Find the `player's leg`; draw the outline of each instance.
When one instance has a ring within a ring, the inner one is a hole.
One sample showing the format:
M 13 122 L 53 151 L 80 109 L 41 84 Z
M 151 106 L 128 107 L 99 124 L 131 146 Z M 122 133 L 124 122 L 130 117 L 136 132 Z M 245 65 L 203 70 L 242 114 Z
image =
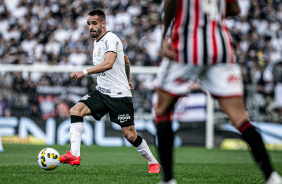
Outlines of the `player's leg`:
M 141 136 L 137 135 L 134 125 L 130 125 L 132 126 L 123 127 L 121 128 L 124 136 L 137 150 L 145 159 L 147 159 L 149 166 L 148 172 L 151 173 L 159 173 L 161 169 L 159 164 L 157 160 L 155 158 L 150 150 L 149 145 L 148 147 L 147 143 Z
M 201 67 L 193 67 L 188 65 L 178 64 L 175 62 L 171 62 L 165 58 L 162 62 L 161 67 L 156 80 L 156 89 L 158 97 L 155 122 L 157 130 L 158 144 L 158 153 L 159 155 L 163 173 L 163 182 L 173 182 L 173 151 L 174 133 L 172 130 L 172 124 L 171 113 L 178 98 L 178 97 L 186 95 L 190 91 L 190 87 L 191 87 L 198 76 L 202 69 Z
M 83 129 L 83 117 L 91 114 L 91 113 L 90 109 L 83 103 L 79 102 L 77 104 L 70 109 L 71 124 L 70 131 L 70 137 L 71 149 L 71 153 L 75 156 L 80 156 L 80 152 L 81 140 Z
M 174 107 L 174 105 L 177 101 L 178 99 L 177 97 L 173 97 L 169 94 L 163 91 L 156 89 L 158 96 L 158 101 L 156 109 L 156 117 L 155 122 L 157 130 L 158 146 L 158 151 L 163 172 L 163 182 L 167 182 L 173 179 L 173 151 L 174 133 L 172 130 L 172 124 L 171 113 Z
M 83 117 L 90 114 L 91 113 L 90 109 L 83 103 L 79 102 L 77 104 L 70 109 L 71 124 L 70 127 L 70 140 L 71 148 L 70 152 L 66 151 L 67 153 L 61 156 L 60 157 L 60 162 L 63 163 L 74 165 L 80 165 L 80 161 L 81 159 L 80 154 L 81 140 L 83 129 Z
M 243 99 L 242 97 L 231 97 L 229 98 L 220 98 L 218 99 L 221 109 L 225 112 L 232 122 L 233 125 L 238 129 L 241 127 L 243 122 L 248 119 L 248 116 L 246 114 Z
M 155 158 L 151 152 L 145 140 L 137 134 L 137 133 L 134 126 L 134 111 L 132 99 L 131 97 L 112 98 L 107 96 L 105 96 L 105 101 L 104 101 L 106 105 L 109 110 L 109 114 L 111 121 L 116 123 L 121 126 L 122 132 L 124 136 L 138 151 L 143 157 L 147 159 L 149 164 L 149 168 L 148 172 L 151 173 L 159 173 L 160 171 L 160 166 Z
M 243 100 L 242 98 L 223 98 L 218 100 L 222 109 L 228 116 L 233 124 L 239 131 L 242 135 L 247 143 L 250 147 L 251 148 L 251 152 L 257 164 L 257 165 L 262 171 L 264 175 L 266 181 L 274 177 L 275 178 L 279 177 L 281 176 L 276 176 L 277 174 L 274 170 L 270 161 L 268 154 L 261 136 L 254 126 L 250 123 L 246 114 L 244 105 Z M 279 182 L 282 182 L 281 178 Z M 273 175 L 271 178 L 269 176 Z
M 233 65 L 224 64 L 220 65 L 216 65 L 209 68 L 205 74 L 206 75 L 201 76 L 202 84 L 203 87 L 210 91 L 213 96 L 219 98 L 219 103 L 222 109 L 228 116 L 232 123 L 241 133 L 245 140 L 251 148 L 252 154 L 257 164 L 263 172 L 266 180 L 268 179 L 273 171 L 268 155 L 261 136 L 257 131 L 254 126 L 250 123 L 246 114 L 244 105 L 243 100 L 243 87 L 241 79 L 241 74 L 240 69 L 238 65 Z
M 86 95 L 74 106 L 70 109 L 71 123 L 70 131 L 70 135 L 71 151 L 67 151 L 67 154 L 61 156 L 60 158 L 62 163 L 65 163 L 73 165 L 79 165 L 80 163 L 80 152 L 81 140 L 83 129 L 83 117 L 87 115 L 92 115 L 95 119 L 99 120 L 107 112 L 106 109 L 107 109 L 104 103 L 103 102 L 103 98 L 99 92 L 95 90 L 90 93 Z

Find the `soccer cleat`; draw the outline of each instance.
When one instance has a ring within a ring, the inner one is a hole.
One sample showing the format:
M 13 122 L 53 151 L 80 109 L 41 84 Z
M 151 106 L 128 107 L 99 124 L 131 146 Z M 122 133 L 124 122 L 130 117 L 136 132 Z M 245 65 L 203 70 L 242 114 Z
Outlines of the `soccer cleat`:
M 81 157 L 82 156 L 77 157 L 73 155 L 72 154 L 72 153 L 67 150 L 66 149 L 66 154 L 60 156 L 60 162 L 64 164 L 69 164 L 73 166 L 74 165 L 78 166 L 80 165 Z
M 161 165 L 158 163 L 154 164 L 149 164 L 148 172 L 151 173 L 160 173 L 161 169 Z
M 162 181 L 157 184 L 177 184 L 177 181 L 174 179 L 172 179 L 166 182 Z
M 270 176 L 266 182 L 266 184 L 282 184 L 282 179 L 280 175 L 275 171 L 273 172 L 272 172 Z

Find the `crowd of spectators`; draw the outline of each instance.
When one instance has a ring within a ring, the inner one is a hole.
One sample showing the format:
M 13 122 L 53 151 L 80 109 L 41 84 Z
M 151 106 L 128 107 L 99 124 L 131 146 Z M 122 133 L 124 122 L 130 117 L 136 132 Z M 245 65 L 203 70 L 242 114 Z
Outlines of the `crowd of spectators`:
M 125 52 L 128 56 L 132 66 L 159 66 L 161 59 L 160 53 L 161 25 L 161 0 L 70 0 L 0 0 L 0 64 L 14 64 L 37 65 L 44 67 L 44 65 L 91 65 L 93 40 L 90 38 L 86 20 L 88 12 L 95 8 L 101 8 L 106 12 L 107 30 L 115 33 L 122 40 Z M 282 72 L 281 68 L 282 58 L 282 0 L 238 0 L 241 8 L 240 15 L 225 21 L 232 35 L 237 60 L 242 68 L 246 94 L 245 99 L 247 107 L 258 105 L 260 111 L 265 113 L 270 106 L 282 114 L 281 90 L 282 80 Z M 12 104 L 32 104 L 30 109 L 41 109 L 35 108 L 37 99 L 29 95 L 36 92 L 37 86 L 79 86 L 90 90 L 96 79 L 89 77 L 83 81 L 77 82 L 68 79 L 68 75 L 60 74 L 20 73 L 2 73 L 0 77 L 0 88 L 13 89 L 14 95 L 10 92 L 0 92 L 0 103 L 7 107 Z M 136 86 L 133 92 L 135 110 L 142 112 L 150 112 L 153 89 L 153 75 L 134 75 L 131 82 Z M 12 113 L 3 110 L 1 116 Z M 16 95 L 17 93 L 26 94 L 26 98 L 22 95 Z M 255 97 L 257 104 L 252 103 Z
M 282 0 L 239 0 L 241 11 L 240 15 L 232 19 L 226 21 L 234 42 L 234 45 L 237 61 L 240 65 L 242 69 L 245 91 L 245 101 L 248 109 L 253 108 L 257 108 L 257 115 L 257 119 L 262 120 L 265 118 L 267 113 L 278 122 L 282 123 L 281 114 L 282 116 L 282 92 L 281 88 L 282 80 L 282 70 L 281 66 L 282 62 Z
M 119 0 L 95 0 L 97 1 L 83 0 L 70 1 L 64 0 L 0 0 L 0 29 L 1 33 L 0 40 L 0 46 L 1 64 L 35 64 L 39 62 L 51 65 L 85 65 L 92 64 L 91 57 L 93 42 L 90 38 L 88 27 L 86 23 L 87 14 L 94 8 L 101 8 L 106 12 L 107 25 L 107 30 L 111 31 L 118 35 L 121 39 L 123 43 L 124 49 L 133 65 L 149 66 L 150 65 L 158 65 L 160 61 L 158 55 L 160 36 L 160 28 L 159 1 Z

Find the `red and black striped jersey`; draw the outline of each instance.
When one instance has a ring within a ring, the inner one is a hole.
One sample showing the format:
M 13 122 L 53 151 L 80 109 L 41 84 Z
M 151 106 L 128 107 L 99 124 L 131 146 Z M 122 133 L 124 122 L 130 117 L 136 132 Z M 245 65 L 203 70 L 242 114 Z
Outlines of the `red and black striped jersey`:
M 172 42 L 177 54 L 178 62 L 183 63 L 197 65 L 210 65 L 220 63 L 234 63 L 234 56 L 231 37 L 225 23 L 226 5 L 226 0 L 178 0 L 174 18 L 174 23 L 172 28 L 171 37 Z

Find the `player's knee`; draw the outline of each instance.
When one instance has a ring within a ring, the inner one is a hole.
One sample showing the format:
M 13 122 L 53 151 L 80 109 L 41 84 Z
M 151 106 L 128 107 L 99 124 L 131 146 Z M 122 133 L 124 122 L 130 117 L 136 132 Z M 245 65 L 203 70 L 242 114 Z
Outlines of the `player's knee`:
M 80 110 L 82 109 L 75 106 L 71 108 L 70 111 L 70 115 L 72 115 L 84 117 L 86 115 L 84 115 L 82 110 Z
M 70 109 L 70 115 L 80 116 L 83 117 L 87 115 L 90 115 L 91 113 L 90 109 L 84 104 L 82 103 L 78 103 Z
M 128 132 L 124 134 L 124 136 L 127 140 L 128 141 L 131 143 L 133 143 L 136 139 L 137 135 L 136 137 L 133 132 Z
M 70 111 L 70 115 L 74 115 L 78 116 L 79 112 L 75 107 L 75 106 L 71 108 Z
M 169 115 L 169 117 L 172 113 L 172 109 L 168 108 L 159 108 L 161 109 L 156 109 L 156 115 L 159 116 Z
M 161 109 L 156 109 L 156 115 L 159 116 L 166 114 L 165 113 L 164 109 L 163 109 L 159 108 Z
M 156 111 L 156 115 L 158 116 L 169 115 L 172 111 L 174 106 L 173 105 L 169 105 L 164 103 L 158 103 L 158 104 L 155 109 Z

